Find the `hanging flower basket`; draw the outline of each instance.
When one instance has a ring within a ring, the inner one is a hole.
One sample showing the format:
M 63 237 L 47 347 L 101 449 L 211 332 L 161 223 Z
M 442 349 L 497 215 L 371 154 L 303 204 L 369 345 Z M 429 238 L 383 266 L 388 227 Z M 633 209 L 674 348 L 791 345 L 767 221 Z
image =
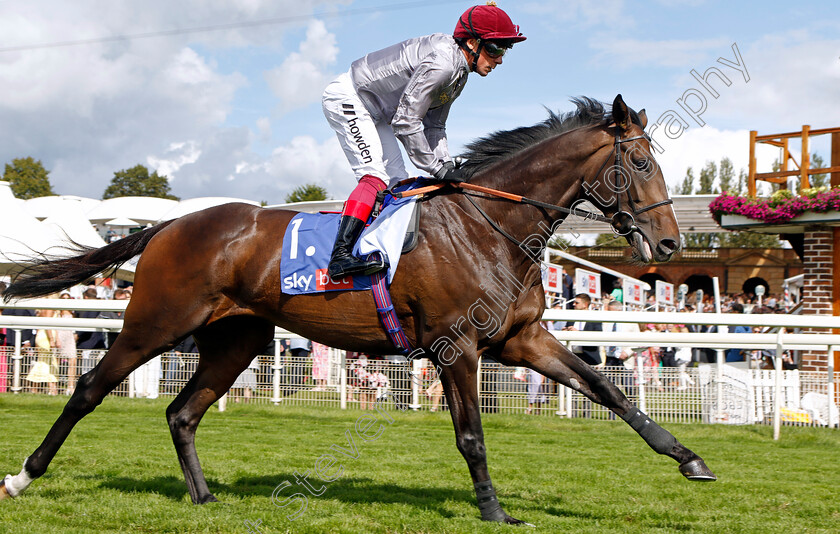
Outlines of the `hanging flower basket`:
M 723 215 L 737 215 L 768 224 L 785 224 L 798 217 L 810 212 L 818 213 L 835 212 L 840 212 L 840 187 L 830 188 L 824 187 L 803 190 L 799 196 L 788 190 L 779 190 L 769 198 L 753 198 L 734 195 L 724 192 L 711 202 L 709 208 L 715 220 L 720 224 Z

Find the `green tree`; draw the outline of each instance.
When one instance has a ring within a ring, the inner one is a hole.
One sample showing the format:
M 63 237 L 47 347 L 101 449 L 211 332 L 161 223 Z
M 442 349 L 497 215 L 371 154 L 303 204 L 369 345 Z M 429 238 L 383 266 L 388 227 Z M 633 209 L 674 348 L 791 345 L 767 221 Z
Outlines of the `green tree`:
M 694 188 L 695 180 L 692 167 L 688 167 L 686 175 L 677 190 L 677 194 L 682 195 L 690 195 L 694 193 Z
M 294 189 L 290 194 L 286 196 L 286 203 L 292 203 L 310 201 L 316 201 L 327 200 L 327 192 L 325 188 L 314 184 L 305 184 Z
M 725 157 L 720 161 L 718 176 L 720 192 L 737 193 L 735 189 L 737 185 L 735 182 L 735 176 L 734 167 L 730 159 Z
M 178 200 L 180 199 L 170 193 L 171 189 L 167 177 L 159 175 L 155 170 L 151 175 L 144 165 L 139 164 L 129 169 L 116 171 L 110 184 L 103 193 L 103 199 L 130 196 L 153 197 Z
M 731 248 L 781 248 L 782 244 L 777 234 L 773 234 L 754 232 L 743 231 L 739 232 L 729 232 L 722 235 L 720 246 Z
M 565 251 L 571 246 L 571 241 L 559 234 L 555 234 L 548 240 L 547 247 Z
M 715 163 L 709 160 L 700 172 L 697 194 L 711 194 L 716 193 L 714 186 L 715 179 L 717 172 L 717 167 Z
M 611 233 L 601 233 L 596 236 L 595 245 L 596 247 L 613 248 L 626 247 L 627 243 L 626 239 L 622 236 L 618 236 L 614 233 L 610 232 Z
M 809 176 L 810 187 L 815 188 L 830 186 L 830 182 L 826 173 L 821 173 Z M 810 160 L 810 169 L 826 168 L 826 165 L 824 160 L 819 154 L 813 153 Z
M 737 190 L 733 193 L 741 196 L 745 196 L 748 192 L 747 183 L 748 176 L 747 172 L 742 168 L 739 173 L 738 177 Z
M 35 160 L 31 157 L 21 158 L 13 159 L 11 164 L 6 164 L 4 172 L 3 179 L 8 182 L 15 197 L 21 199 L 29 199 L 39 197 L 54 195 L 49 178 L 49 171 L 46 170 L 40 160 Z

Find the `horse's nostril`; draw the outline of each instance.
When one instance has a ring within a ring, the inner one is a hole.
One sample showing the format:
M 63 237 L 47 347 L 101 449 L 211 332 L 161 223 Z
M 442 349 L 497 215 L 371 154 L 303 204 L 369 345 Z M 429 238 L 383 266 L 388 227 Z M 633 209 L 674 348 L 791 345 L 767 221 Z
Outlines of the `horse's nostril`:
M 659 243 L 659 247 L 660 252 L 664 254 L 669 255 L 673 254 L 678 249 L 679 245 L 675 240 L 671 239 L 662 239 Z

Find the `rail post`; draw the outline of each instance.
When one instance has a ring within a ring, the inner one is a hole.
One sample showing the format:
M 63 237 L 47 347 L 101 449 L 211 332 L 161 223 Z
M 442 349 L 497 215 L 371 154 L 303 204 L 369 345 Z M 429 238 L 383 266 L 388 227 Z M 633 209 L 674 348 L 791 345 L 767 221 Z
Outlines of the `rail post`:
M 567 415 L 565 408 L 566 388 L 561 384 L 557 382 L 557 401 L 558 399 L 557 408 L 558 408 L 554 415 L 560 416 Z
M 640 352 L 636 352 L 633 357 L 633 363 L 638 379 L 639 410 L 643 412 L 647 413 L 646 404 L 645 384 L 646 378 L 645 374 L 644 362 L 639 362 Z
M 774 389 L 773 422 L 773 438 L 775 441 L 779 440 L 780 434 L 780 422 L 782 375 L 782 356 L 784 349 L 782 342 L 782 334 L 785 328 L 781 328 L 777 336 L 776 348 L 774 360 Z
M 573 390 L 568 390 L 564 392 L 565 396 L 565 414 L 567 418 L 573 418 Z M 563 342 L 564 347 L 568 348 L 570 343 L 567 342 Z M 567 386 L 563 386 L 564 388 Z
M 340 380 L 339 384 L 340 404 L 340 409 L 345 410 L 347 409 L 347 368 L 346 351 L 341 351 L 340 362 Z
M 21 351 L 21 330 L 15 328 L 15 338 L 14 353 L 12 357 L 13 363 L 13 377 L 11 390 L 14 394 L 18 394 L 22 391 L 21 384 L 21 375 L 22 359 L 23 357 Z
M 282 367 L 281 364 L 281 343 L 275 338 L 273 362 L 271 367 L 272 371 L 272 398 L 269 400 L 275 405 L 279 405 L 282 400 L 280 393 L 280 372 Z
M 135 385 L 136 383 L 136 376 L 133 370 L 128 377 L 128 398 L 134 398 L 136 397 L 135 393 L 136 389 Z
M 716 361 L 715 365 L 716 377 L 716 407 L 715 422 L 719 422 L 723 420 L 723 376 L 724 354 L 722 349 L 716 349 Z
M 832 408 L 835 404 L 834 359 L 834 352 L 839 348 L 836 346 L 828 346 L 827 371 L 828 371 L 827 382 L 828 412 L 828 423 L 830 428 L 836 427 L 840 422 L 832 416 Z
M 409 407 L 413 410 L 418 410 L 421 408 L 420 401 L 420 386 L 422 382 L 422 371 L 420 359 L 415 358 L 411 360 L 411 367 L 409 370 L 411 386 L 411 397 L 412 401 Z

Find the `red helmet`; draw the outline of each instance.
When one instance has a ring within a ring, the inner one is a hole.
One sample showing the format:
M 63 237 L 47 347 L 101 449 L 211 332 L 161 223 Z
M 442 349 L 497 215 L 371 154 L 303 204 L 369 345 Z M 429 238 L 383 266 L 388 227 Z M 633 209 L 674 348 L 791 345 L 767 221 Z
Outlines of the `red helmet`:
M 509 16 L 493 2 L 489 2 L 488 5 L 481 5 L 473 6 L 463 13 L 459 19 L 453 34 L 455 38 L 476 38 L 486 40 L 506 40 L 512 43 L 523 41 L 527 38 L 519 32 L 519 26 L 513 24 Z

